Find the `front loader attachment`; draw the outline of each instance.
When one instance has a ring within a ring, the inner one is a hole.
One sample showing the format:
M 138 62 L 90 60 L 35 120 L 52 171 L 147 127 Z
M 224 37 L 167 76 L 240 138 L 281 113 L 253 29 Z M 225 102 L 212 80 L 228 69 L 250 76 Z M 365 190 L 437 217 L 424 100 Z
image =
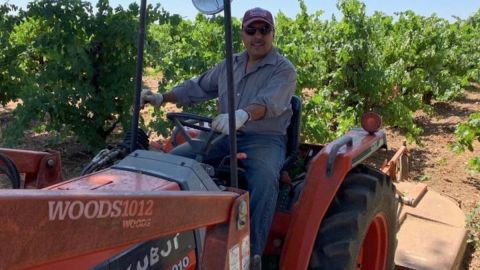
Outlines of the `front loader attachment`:
M 0 192 L 0 244 L 0 269 L 92 269 L 107 259 L 135 244 L 199 228 L 206 227 L 205 247 L 202 258 L 194 258 L 189 262 L 204 266 L 202 269 L 228 269 L 228 264 L 239 264 L 242 259 L 241 247 L 243 241 L 248 241 L 249 234 L 248 225 L 248 210 L 244 208 L 248 201 L 248 194 L 243 192 L 200 192 L 178 191 L 134 192 L 45 190 L 9 190 Z M 243 226 L 238 225 L 240 215 L 245 219 Z M 189 265 L 188 269 L 195 269 L 195 265 Z M 234 250 L 237 257 L 231 255 Z
M 0 190 L 0 269 L 144 269 L 148 265 L 156 269 L 228 269 L 249 263 L 249 230 L 248 193 L 242 190 L 228 188 L 221 190 L 215 185 L 201 165 L 193 160 L 161 153 L 138 150 L 111 168 L 55 184 L 40 190 L 35 189 L 34 181 L 26 181 L 25 189 L 20 190 L 12 189 Z M 48 153 L 32 153 L 25 162 L 9 162 L 11 169 L 15 166 L 20 174 L 29 175 L 28 167 L 21 164 L 38 164 L 32 161 L 50 159 Z M 4 153 L 10 154 L 13 152 L 0 149 Z M 16 155 L 9 155 L 16 161 Z
M 35 151 L 0 148 L 0 167 L 8 167 L 8 163 L 17 171 L 18 175 L 17 177 L 8 176 L 8 172 L 5 178 L 17 178 L 18 185 L 13 184 L 12 187 L 17 188 L 34 188 L 39 189 L 61 182 L 63 178 L 61 171 L 61 162 L 60 153 L 56 151 Z M 0 176 L 2 176 L 3 169 L 0 172 Z M 0 182 L 0 184 L 0 189 L 2 186 Z

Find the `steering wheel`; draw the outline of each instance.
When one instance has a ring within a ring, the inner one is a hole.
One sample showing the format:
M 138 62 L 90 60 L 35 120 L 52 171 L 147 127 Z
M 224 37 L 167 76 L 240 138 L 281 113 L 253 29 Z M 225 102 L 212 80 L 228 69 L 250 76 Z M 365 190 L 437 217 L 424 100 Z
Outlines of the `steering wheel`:
M 167 113 L 167 119 L 174 123 L 177 129 L 184 137 L 191 147 L 196 156 L 196 160 L 201 162 L 205 156 L 210 151 L 211 147 L 225 137 L 226 135 L 215 131 L 209 126 L 204 125 L 203 123 L 211 124 L 214 119 L 207 117 L 189 113 L 182 112 L 180 113 Z M 185 127 L 187 127 L 208 133 L 206 139 L 193 138 L 186 132 Z

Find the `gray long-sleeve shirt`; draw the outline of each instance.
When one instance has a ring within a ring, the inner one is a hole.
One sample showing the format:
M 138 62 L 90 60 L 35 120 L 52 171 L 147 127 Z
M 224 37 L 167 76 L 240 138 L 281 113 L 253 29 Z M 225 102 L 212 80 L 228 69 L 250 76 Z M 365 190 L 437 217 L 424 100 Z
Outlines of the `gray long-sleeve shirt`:
M 254 121 L 248 121 L 243 130 L 245 133 L 268 134 L 286 134 L 286 130 L 289 124 L 292 113 L 290 102 L 292 96 L 295 92 L 296 84 L 296 72 L 291 62 L 287 59 L 278 53 L 277 49 L 272 49 L 268 55 L 246 73 L 246 67 L 248 56 L 246 51 L 234 55 L 233 67 L 234 79 L 235 101 L 235 109 L 240 109 L 245 108 L 249 105 L 254 104 L 262 105 L 266 107 L 266 114 L 264 118 Z M 186 81 L 172 90 L 179 104 L 187 106 L 210 99 L 219 98 L 219 107 L 220 113 L 228 113 L 228 99 L 226 75 L 226 61 L 224 60 L 212 69 L 193 79 Z

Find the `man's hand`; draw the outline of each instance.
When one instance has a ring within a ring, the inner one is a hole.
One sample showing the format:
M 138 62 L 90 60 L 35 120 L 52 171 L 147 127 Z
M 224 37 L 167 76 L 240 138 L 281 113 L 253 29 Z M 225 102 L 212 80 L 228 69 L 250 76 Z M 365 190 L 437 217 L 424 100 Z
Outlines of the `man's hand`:
M 140 104 L 142 108 L 144 107 L 146 103 L 150 103 L 152 106 L 156 107 L 160 107 L 163 103 L 163 95 L 158 93 L 155 93 L 150 90 L 146 89 L 144 89 L 143 91 L 142 89 L 140 100 L 141 101 Z
M 229 134 L 229 119 L 228 114 L 221 114 L 216 117 L 215 118 L 212 123 L 212 129 L 227 135 Z M 235 111 L 235 115 L 236 123 L 235 129 L 237 130 L 247 122 L 249 118 L 249 114 L 244 110 L 240 109 Z

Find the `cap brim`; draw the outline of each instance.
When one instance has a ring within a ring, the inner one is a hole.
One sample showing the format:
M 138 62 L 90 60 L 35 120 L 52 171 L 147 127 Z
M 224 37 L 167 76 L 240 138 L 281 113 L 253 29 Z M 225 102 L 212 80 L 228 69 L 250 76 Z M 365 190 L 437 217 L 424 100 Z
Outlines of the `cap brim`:
M 268 24 L 272 27 L 274 27 L 274 25 L 272 23 L 267 20 L 263 18 L 258 18 L 259 17 L 255 18 L 252 18 L 244 22 L 243 22 L 242 26 L 247 26 L 254 22 L 255 22 L 259 21 L 264 22 Z

